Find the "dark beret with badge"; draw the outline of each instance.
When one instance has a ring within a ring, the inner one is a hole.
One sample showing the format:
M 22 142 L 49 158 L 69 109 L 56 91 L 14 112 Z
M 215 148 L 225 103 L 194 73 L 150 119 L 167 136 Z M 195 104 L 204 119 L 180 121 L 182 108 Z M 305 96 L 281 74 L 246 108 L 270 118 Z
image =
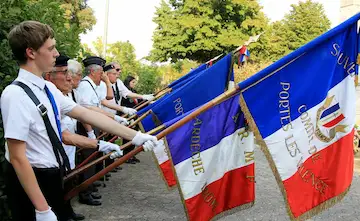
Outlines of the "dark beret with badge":
M 110 70 L 112 69 L 115 69 L 115 66 L 111 64 L 109 64 L 105 66 L 104 67 L 103 69 L 105 72 Z
M 70 58 L 67 56 L 62 54 L 56 58 L 55 67 L 63 67 L 68 65 L 68 63 L 67 63 Z
M 91 65 L 98 65 L 102 67 L 104 66 L 106 62 L 107 61 L 102 58 L 97 56 L 90 56 L 86 58 L 83 61 L 84 66 L 87 67 Z

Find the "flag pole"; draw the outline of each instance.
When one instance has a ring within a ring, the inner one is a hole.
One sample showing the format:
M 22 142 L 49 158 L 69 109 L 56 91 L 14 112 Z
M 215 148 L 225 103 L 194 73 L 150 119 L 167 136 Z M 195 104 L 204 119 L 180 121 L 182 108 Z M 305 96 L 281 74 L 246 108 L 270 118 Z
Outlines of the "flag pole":
M 93 153 L 79 164 L 75 167 L 75 169 L 79 168 L 85 165 L 86 164 L 100 152 L 98 151 L 96 151 Z M 131 128 L 135 126 L 136 125 L 153 111 L 151 110 L 149 110 L 140 117 L 130 125 L 127 127 Z M 113 136 L 108 142 L 112 143 L 113 142 L 119 137 L 117 136 Z M 81 149 L 77 151 L 80 151 L 86 148 L 79 148 Z M 98 137 L 97 139 L 99 139 Z

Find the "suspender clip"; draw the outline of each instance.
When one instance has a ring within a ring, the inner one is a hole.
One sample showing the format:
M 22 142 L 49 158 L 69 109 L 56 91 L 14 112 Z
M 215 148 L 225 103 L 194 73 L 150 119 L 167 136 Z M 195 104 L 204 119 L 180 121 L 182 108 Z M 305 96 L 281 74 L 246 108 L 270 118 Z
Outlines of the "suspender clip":
M 47 113 L 47 109 L 41 102 L 40 104 L 36 106 L 42 117 L 44 117 Z

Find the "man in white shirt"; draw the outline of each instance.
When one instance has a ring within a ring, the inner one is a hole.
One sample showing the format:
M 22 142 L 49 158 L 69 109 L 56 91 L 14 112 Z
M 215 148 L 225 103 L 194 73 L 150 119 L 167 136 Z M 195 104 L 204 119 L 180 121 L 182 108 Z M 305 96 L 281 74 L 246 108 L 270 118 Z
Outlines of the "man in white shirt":
M 105 114 L 120 123 L 125 124 L 127 123 L 126 119 L 103 110 L 101 108 L 102 89 L 100 88 L 102 76 L 103 74 L 104 76 L 103 67 L 105 63 L 105 60 L 99 57 L 94 56 L 90 56 L 83 60 L 85 68 L 85 77 L 81 80 L 77 89 L 77 92 L 80 99 L 79 104 L 92 110 Z M 90 138 L 95 138 L 95 134 L 91 127 L 92 126 L 85 126 L 86 132 Z
M 150 101 L 154 99 L 154 97 L 152 94 L 142 95 L 135 93 L 129 90 L 119 78 L 121 74 L 121 68 L 119 64 L 115 62 L 112 62 L 108 64 L 111 65 L 113 65 L 117 74 L 117 76 L 113 82 L 111 78 L 110 80 L 113 85 L 113 89 L 115 93 L 114 96 L 118 104 L 121 104 L 121 100 L 123 97 L 126 98 L 128 97 L 133 98 L 141 99 Z
M 113 99 L 109 100 L 105 99 L 105 91 L 106 93 L 104 86 L 102 86 L 102 88 L 100 84 L 100 90 L 99 95 L 100 95 L 101 103 L 103 107 L 103 109 L 111 113 L 116 114 L 120 112 L 131 115 L 136 114 L 137 111 L 134 109 L 126 107 L 120 105 L 115 97 Z M 110 64 L 105 66 L 104 67 L 104 71 L 107 76 L 110 83 L 112 83 L 112 90 L 115 95 L 115 83 L 118 76 L 114 65 Z
M 5 182 L 9 205 L 14 221 L 32 220 L 45 221 L 67 220 L 67 215 L 64 209 L 64 192 L 62 180 L 64 166 L 68 169 L 69 163 L 62 145 L 57 145 L 62 139 L 60 121 L 60 116 L 66 115 L 95 126 L 103 130 L 131 140 L 136 145 L 143 145 L 145 151 L 153 149 L 158 143 L 156 137 L 151 136 L 129 129 L 101 114 L 82 107 L 67 98 L 50 82 L 45 81 L 42 77 L 42 73 L 51 71 L 59 54 L 55 46 L 54 33 L 50 26 L 34 21 L 26 21 L 17 25 L 9 32 L 8 39 L 13 55 L 20 64 L 20 68 L 18 76 L 13 84 L 6 87 L 1 96 L 1 106 L 4 129 L 4 136 L 6 140 L 6 155 Z M 36 99 L 41 103 L 35 106 Z M 32 92 L 35 96 L 30 98 Z M 30 90 L 25 92 L 26 87 Z
M 103 71 L 103 67 L 106 61 L 100 57 L 94 56 L 90 56 L 83 60 L 85 68 L 85 77 L 81 80 L 77 89 L 79 100 L 79 104 L 90 109 L 103 113 L 120 123 L 126 126 L 128 123 L 126 119 L 103 110 L 101 105 L 102 101 L 107 99 L 113 96 L 111 86 L 110 87 L 110 93 L 105 83 L 103 83 L 104 87 L 101 87 L 102 80 L 106 81 L 109 86 L 108 79 L 106 75 Z M 99 202 L 94 200 L 93 197 L 96 194 L 92 193 L 97 189 L 92 185 L 83 191 L 79 193 L 79 202 L 84 204 L 91 205 L 100 205 Z M 88 124 L 78 123 L 77 128 L 77 133 L 84 136 L 94 139 L 99 135 L 99 130 L 95 128 Z M 102 164 L 98 164 L 89 169 L 80 176 L 80 180 L 83 181 L 89 178 L 102 169 Z M 94 153 L 95 150 L 89 149 L 85 149 L 81 151 L 81 157 L 80 161 L 84 160 Z M 101 196 L 97 196 L 98 199 Z

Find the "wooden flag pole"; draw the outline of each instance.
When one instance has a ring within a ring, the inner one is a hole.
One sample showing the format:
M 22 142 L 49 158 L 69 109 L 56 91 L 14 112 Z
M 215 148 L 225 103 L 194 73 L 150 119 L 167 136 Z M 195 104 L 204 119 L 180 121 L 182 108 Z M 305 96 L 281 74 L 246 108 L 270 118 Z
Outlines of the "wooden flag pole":
M 229 90 L 222 94 L 200 107 L 190 114 L 169 127 L 165 129 L 156 136 L 159 140 L 160 139 L 177 129 L 197 116 L 230 97 L 236 94 L 241 90 L 237 85 L 234 89 Z M 134 156 L 143 150 L 143 146 L 139 146 L 127 154 L 120 158 L 116 160 L 111 164 L 107 167 L 102 170 L 73 189 L 65 195 L 65 200 L 69 200 L 75 196 L 81 191 L 85 189 L 90 185 L 101 177 L 108 173 Z M 64 179 L 68 180 L 70 174 Z M 127 143 L 121 148 L 126 148 Z M 110 156 L 111 153 L 107 154 Z
M 92 159 L 97 156 L 99 152 L 97 151 L 93 153 L 79 164 L 74 168 L 77 169 L 83 166 L 89 162 Z M 127 127 L 131 128 L 135 126 L 142 120 L 152 112 L 153 111 L 149 110 L 140 117 L 130 125 Z M 108 141 L 108 142 L 112 143 L 113 142 L 119 137 L 117 136 L 115 136 Z M 84 149 L 86 148 L 80 148 L 78 151 L 78 152 Z M 99 139 L 98 137 L 97 139 Z
M 161 91 L 163 92 L 156 95 L 153 101 L 157 99 L 158 99 L 167 93 L 171 92 L 172 89 L 170 88 L 166 88 L 166 89 Z M 142 102 L 138 104 L 135 108 L 137 110 L 139 110 L 151 103 L 152 101 L 142 101 Z M 131 116 L 126 120 L 130 120 L 129 121 L 133 119 L 139 115 L 136 114 Z M 126 114 L 124 115 L 123 116 L 124 118 L 128 117 L 128 115 Z
M 83 172 L 94 165 L 108 158 L 113 153 L 111 152 L 105 155 L 104 155 L 88 164 L 85 164 L 90 160 L 88 160 L 90 157 L 87 158 L 88 161 L 84 163 L 84 161 L 83 161 L 81 166 L 76 167 L 73 171 L 63 178 L 65 182 L 77 175 Z M 155 128 L 147 133 L 151 135 L 156 133 L 159 131 L 163 130 L 165 127 L 165 125 L 160 125 L 159 127 Z M 130 140 L 130 142 L 127 143 L 121 146 L 120 149 L 123 150 L 133 145 Z M 96 155 L 100 152 L 96 152 L 91 155 L 97 156 Z

